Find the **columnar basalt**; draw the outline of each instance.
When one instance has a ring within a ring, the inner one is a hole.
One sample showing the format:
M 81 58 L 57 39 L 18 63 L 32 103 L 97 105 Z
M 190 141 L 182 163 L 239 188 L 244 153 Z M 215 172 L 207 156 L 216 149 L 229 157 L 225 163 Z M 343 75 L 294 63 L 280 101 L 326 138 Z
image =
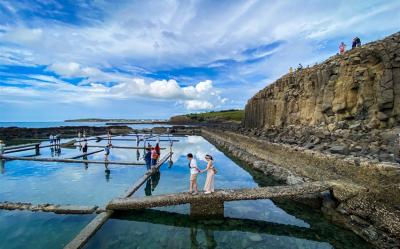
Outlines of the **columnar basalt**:
M 399 124 L 400 120 L 400 33 L 396 33 L 382 40 L 370 43 L 360 48 L 353 49 L 342 55 L 335 55 L 321 64 L 295 71 L 284 76 L 262 90 L 249 100 L 246 106 L 244 124 L 248 128 L 264 128 L 285 127 L 291 125 L 302 125 L 313 126 L 324 125 L 333 128 L 338 122 L 343 121 L 364 125 L 370 128 L 390 128 Z

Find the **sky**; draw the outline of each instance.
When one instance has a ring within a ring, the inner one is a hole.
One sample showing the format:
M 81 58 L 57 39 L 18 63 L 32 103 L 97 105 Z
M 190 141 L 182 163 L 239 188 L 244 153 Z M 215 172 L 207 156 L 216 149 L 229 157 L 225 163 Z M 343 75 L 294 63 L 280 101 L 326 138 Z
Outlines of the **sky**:
M 0 121 L 57 121 L 76 118 L 167 118 L 173 115 L 214 110 L 243 108 L 250 97 L 300 63 L 306 66 L 321 62 L 337 53 L 339 44 L 342 40 L 350 48 L 352 38 L 358 35 L 363 43 L 373 41 L 399 31 L 400 0 L 340 0 L 336 1 L 260 0 L 211 1 L 203 0 L 128 1 L 82 0 L 0 0 Z

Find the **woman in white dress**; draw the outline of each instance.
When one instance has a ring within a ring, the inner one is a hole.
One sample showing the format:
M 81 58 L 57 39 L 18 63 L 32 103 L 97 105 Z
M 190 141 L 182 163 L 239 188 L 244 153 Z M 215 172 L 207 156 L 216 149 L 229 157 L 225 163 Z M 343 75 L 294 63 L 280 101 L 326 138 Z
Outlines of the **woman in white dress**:
M 214 182 L 215 170 L 213 161 L 213 157 L 209 155 L 206 155 L 205 158 L 207 162 L 207 166 L 205 170 L 204 170 L 201 172 L 207 171 L 207 175 L 205 184 L 204 188 L 205 194 L 209 194 L 214 192 Z

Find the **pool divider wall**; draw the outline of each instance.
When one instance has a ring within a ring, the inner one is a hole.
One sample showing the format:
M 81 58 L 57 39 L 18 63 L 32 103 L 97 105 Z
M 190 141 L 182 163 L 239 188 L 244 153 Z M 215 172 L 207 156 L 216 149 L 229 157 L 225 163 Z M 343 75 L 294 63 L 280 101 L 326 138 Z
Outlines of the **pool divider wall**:
M 180 193 L 134 198 L 120 198 L 112 200 L 107 206 L 107 209 L 112 210 L 135 210 L 158 207 L 187 204 L 187 203 L 199 208 L 191 209 L 191 216 L 193 211 L 195 216 L 203 216 L 223 214 L 224 209 L 222 204 L 226 201 L 252 200 L 276 198 L 289 198 L 306 195 L 307 194 L 319 193 L 327 190 L 331 190 L 338 182 L 321 182 L 317 181 L 315 182 L 310 182 L 293 185 L 251 188 L 237 189 L 226 189 L 218 190 L 211 194 L 207 194 L 201 193 L 194 195 L 186 192 Z
M 70 159 L 76 159 L 82 157 L 83 157 L 94 154 L 104 151 L 104 149 L 100 149 L 102 150 L 97 150 L 90 152 L 84 153 L 74 156 L 67 158 Z
M 0 209 L 9 210 L 27 210 L 37 212 L 35 211 L 51 212 L 59 214 L 91 214 L 95 212 L 97 210 L 98 206 L 89 206 L 71 205 L 67 205 L 45 204 L 36 204 L 26 203 L 16 202 L 18 203 L 10 202 L 0 202 Z
M 144 163 L 134 162 L 113 161 L 108 161 L 88 160 L 75 159 L 63 158 L 56 158 L 36 157 L 26 157 L 12 156 L 0 155 L 0 159 L 11 160 L 16 160 L 33 161 L 54 162 L 75 163 L 81 163 L 102 164 L 110 164 L 123 165 L 140 166 L 145 165 Z

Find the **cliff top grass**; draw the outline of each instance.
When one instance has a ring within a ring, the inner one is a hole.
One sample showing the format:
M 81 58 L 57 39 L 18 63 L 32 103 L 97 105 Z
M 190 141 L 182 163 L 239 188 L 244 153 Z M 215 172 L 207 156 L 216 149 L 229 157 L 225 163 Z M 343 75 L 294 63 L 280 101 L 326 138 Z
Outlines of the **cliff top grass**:
M 244 110 L 239 110 L 231 109 L 229 110 L 215 111 L 200 113 L 193 113 L 171 117 L 170 121 L 173 122 L 198 122 L 219 121 L 232 121 L 241 122 L 244 117 Z

